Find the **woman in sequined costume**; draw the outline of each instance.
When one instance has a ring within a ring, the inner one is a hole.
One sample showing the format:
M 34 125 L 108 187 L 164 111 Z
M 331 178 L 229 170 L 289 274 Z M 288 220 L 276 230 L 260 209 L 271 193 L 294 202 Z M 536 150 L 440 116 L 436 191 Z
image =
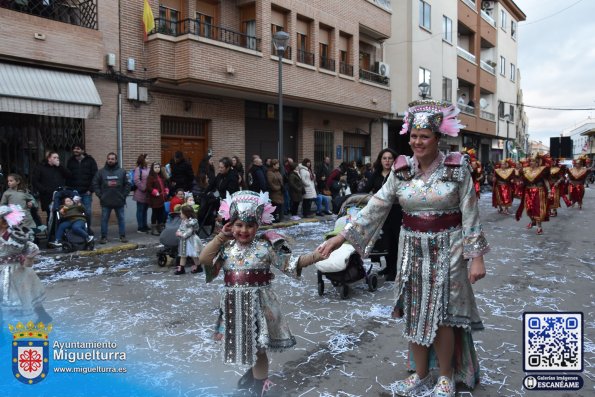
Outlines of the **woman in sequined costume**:
M 498 212 L 506 215 L 510 214 L 509 209 L 512 206 L 514 186 L 512 182 L 514 175 L 514 163 L 509 158 L 501 162 L 499 168 L 494 169 L 494 179 L 492 201 L 493 208 L 498 208 Z
M 403 221 L 399 241 L 399 253 L 395 286 L 395 317 L 404 316 L 404 335 L 410 342 L 410 364 L 416 373 L 392 385 L 393 391 L 400 396 L 417 396 L 434 383 L 430 371 L 438 358 L 439 376 L 432 391 L 432 396 L 449 397 L 455 396 L 455 380 L 473 388 L 479 380 L 479 366 L 470 331 L 483 329 L 471 285 L 486 275 L 483 256 L 489 249 L 479 218 L 478 202 L 473 185 L 468 157 L 456 152 L 445 156 L 437 150 L 441 134 L 456 136 L 461 126 L 456 118 L 459 109 L 444 103 L 431 101 L 417 101 L 410 104 L 401 134 L 410 132 L 410 143 L 414 157 L 399 156 L 394 165 L 391 175 L 358 216 L 340 235 L 328 240 L 318 248 L 325 258 L 347 239 L 363 255 L 368 252 L 393 202 L 398 200 L 403 210 Z
M 570 200 L 571 206 L 578 203 L 579 210 L 582 210 L 583 199 L 585 192 L 585 184 L 589 169 L 585 167 L 586 160 L 586 156 L 584 157 L 580 157 L 573 161 L 573 167 L 568 172 L 568 178 L 569 182 L 568 187 L 568 195 Z
M 222 201 L 219 213 L 225 219 L 229 219 L 219 234 L 205 246 L 198 261 L 205 267 L 208 282 L 212 281 L 221 269 L 224 273 L 225 287 L 220 306 L 220 317 L 215 335 L 216 339 L 223 341 L 225 363 L 252 366 L 238 382 L 238 389 L 247 390 L 254 395 L 261 396 L 270 388 L 271 383 L 268 379 L 268 363 L 267 350 L 280 351 L 294 346 L 296 341 L 283 317 L 280 300 L 271 287 L 274 276 L 270 269 L 274 267 L 288 275 L 300 275 L 303 268 L 323 258 L 318 252 L 294 257 L 284 237 L 272 231 L 256 236 L 260 224 L 273 222 L 274 207 L 269 204 L 268 193 L 259 193 L 248 191 L 240 191 Z
M 522 199 L 516 214 L 516 220 L 519 221 L 522 214 L 524 208 L 531 221 L 525 228 L 530 229 L 534 226 L 537 226 L 537 235 L 543 234 L 542 222 L 549 221 L 549 212 L 548 193 L 550 189 L 548 178 L 548 168 L 541 164 L 542 160 L 541 156 L 537 155 L 530 160 L 530 166 L 522 169 L 522 174 L 524 185 L 524 191 Z
M 25 317 L 35 313 L 39 322 L 49 323 L 52 319 L 42 306 L 45 299 L 45 290 L 38 276 L 32 268 L 34 258 L 39 252 L 37 245 L 30 241 L 30 235 L 18 227 L 25 215 L 20 206 L 10 205 L 8 206 L 0 206 L 0 319 L 3 312 L 21 317 L 28 321 Z

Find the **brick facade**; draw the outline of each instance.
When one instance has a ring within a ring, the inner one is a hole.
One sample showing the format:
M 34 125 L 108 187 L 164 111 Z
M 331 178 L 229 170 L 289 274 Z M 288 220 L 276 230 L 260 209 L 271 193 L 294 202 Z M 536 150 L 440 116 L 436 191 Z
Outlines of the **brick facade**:
M 297 158 L 313 157 L 315 129 L 334 130 L 334 145 L 342 145 L 343 131 L 370 130 L 370 121 L 390 113 L 390 88 L 386 85 L 359 81 L 358 58 L 361 26 L 367 26 L 366 35 L 377 31 L 378 46 L 373 50 L 376 58 L 382 56 L 381 39 L 390 36 L 390 13 L 365 0 L 346 3 L 325 1 L 267 0 L 229 2 L 220 0 L 215 24 L 231 31 L 241 32 L 241 7 L 255 5 L 256 37 L 260 39 L 259 51 L 191 34 L 168 35 L 154 33 L 144 42 L 141 22 L 143 1 L 97 1 L 98 30 L 89 29 L 1 8 L 0 17 L 5 31 L 10 31 L 15 39 L 0 41 L 0 59 L 8 61 L 92 74 L 103 104 L 96 116 L 85 121 L 85 138 L 88 152 L 102 165 L 107 153 L 117 149 L 119 93 L 122 97 L 123 167 L 131 168 L 139 154 L 148 153 L 151 160 L 161 159 L 162 143 L 160 121 L 163 116 L 208 120 L 208 146 L 213 148 L 216 157 L 236 155 L 244 159 L 247 136 L 245 129 L 245 101 L 277 104 L 278 60 L 271 52 L 271 9 L 284 11 L 292 49 L 292 57 L 283 63 L 283 88 L 285 105 L 300 109 Z M 309 48 L 316 58 L 315 67 L 297 62 L 296 31 L 298 17 L 309 21 Z M 318 31 L 321 27 L 330 33 L 329 57 L 336 61 L 335 72 L 319 69 Z M 340 35 L 351 39 L 347 62 L 353 65 L 353 77 L 338 74 Z M 129 80 L 149 88 L 149 100 L 145 102 L 127 100 Z M 194 17 L 200 1 L 162 1 L 179 5 L 179 21 Z M 382 135 L 379 123 L 373 123 L 370 137 L 372 157 L 380 150 Z M 109 53 L 116 54 L 116 66 L 112 69 L 107 67 L 105 57 Z M 155 17 L 159 17 L 158 0 L 149 0 Z M 126 71 L 127 58 L 135 58 L 135 71 Z M 34 39 L 34 33 L 42 33 L 46 40 Z

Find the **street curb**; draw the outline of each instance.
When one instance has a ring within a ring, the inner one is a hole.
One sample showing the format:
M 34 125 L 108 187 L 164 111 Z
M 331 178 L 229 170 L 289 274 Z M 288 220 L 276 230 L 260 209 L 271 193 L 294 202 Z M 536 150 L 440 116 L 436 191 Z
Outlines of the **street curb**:
M 107 254 L 116 253 L 121 251 L 134 250 L 139 248 L 139 244 L 133 243 L 125 243 L 127 244 L 112 246 L 114 247 L 109 247 L 101 248 L 90 251 L 77 251 L 77 255 L 81 257 L 87 257 L 100 255 Z

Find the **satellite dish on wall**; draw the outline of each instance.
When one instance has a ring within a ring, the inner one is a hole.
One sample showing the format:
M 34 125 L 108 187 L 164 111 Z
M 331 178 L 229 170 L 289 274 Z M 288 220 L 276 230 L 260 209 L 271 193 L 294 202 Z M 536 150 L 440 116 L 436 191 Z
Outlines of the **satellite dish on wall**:
M 483 109 L 487 108 L 489 105 L 489 104 L 486 99 L 482 98 L 481 97 L 479 104 L 480 102 L 480 108 Z

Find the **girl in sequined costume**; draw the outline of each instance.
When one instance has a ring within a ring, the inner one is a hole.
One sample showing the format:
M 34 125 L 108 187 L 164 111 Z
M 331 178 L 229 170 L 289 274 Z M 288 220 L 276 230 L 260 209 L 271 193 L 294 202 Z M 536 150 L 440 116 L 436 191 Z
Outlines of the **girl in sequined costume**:
M 548 179 L 548 168 L 541 164 L 542 160 L 541 156 L 537 155 L 530 160 L 530 166 L 522 169 L 522 176 L 524 184 L 524 191 L 522 199 L 516 214 L 516 220 L 519 221 L 522 214 L 524 208 L 531 221 L 525 228 L 530 229 L 536 225 L 538 235 L 543 235 L 542 222 L 549 221 L 549 204 L 548 200 L 550 187 Z
M 4 312 L 19 316 L 28 316 L 35 312 L 38 321 L 49 323 L 52 319 L 45 310 L 42 303 L 45 299 L 45 290 L 39 278 L 32 268 L 34 258 L 39 252 L 37 245 L 30 241 L 28 234 L 21 230 L 19 226 L 25 215 L 20 206 L 14 205 L 0 206 L 0 318 Z
M 483 329 L 471 285 L 486 275 L 483 256 L 489 249 L 480 225 L 478 205 L 468 157 L 456 152 L 445 156 L 437 150 L 441 134 L 456 136 L 461 126 L 456 118 L 459 110 L 448 104 L 425 100 L 411 103 L 405 118 L 402 134 L 410 132 L 410 143 L 414 157 L 399 156 L 388 179 L 351 224 L 339 235 L 323 243 L 318 249 L 326 257 L 347 239 L 363 255 L 368 253 L 393 203 L 398 199 L 403 211 L 403 221 L 400 233 L 395 291 L 395 317 L 404 317 L 404 335 L 410 342 L 410 364 L 415 373 L 407 378 L 392 385 L 393 393 L 402 396 L 417 396 L 433 385 L 432 396 L 451 397 L 455 396 L 455 380 L 473 388 L 479 380 L 479 366 L 470 331 Z M 439 376 L 435 384 L 430 371 L 435 365 L 438 360 Z
M 323 258 L 316 252 L 297 257 L 293 257 L 284 237 L 272 231 L 257 236 L 259 225 L 273 222 L 274 207 L 270 204 L 267 193 L 260 194 L 249 191 L 239 191 L 222 201 L 219 212 L 224 219 L 229 219 L 221 231 L 202 251 L 199 260 L 205 268 L 208 283 L 214 279 L 220 270 L 224 271 L 225 291 L 221 299 L 219 320 L 215 338 L 223 341 L 225 363 L 251 366 L 238 383 L 238 388 L 246 390 L 251 394 L 260 396 L 270 389 L 271 383 L 268 379 L 268 363 L 267 350 L 283 350 L 294 346 L 296 342 L 283 316 L 279 299 L 270 286 L 274 276 L 270 268 L 274 267 L 289 275 L 299 275 L 303 268 Z
M 179 275 L 185 273 L 185 267 L 188 257 L 193 258 L 194 264 L 191 270 L 191 274 L 202 272 L 202 268 L 198 264 L 198 258 L 200 253 L 203 248 L 202 242 L 197 234 L 199 226 L 194 209 L 189 205 L 185 204 L 180 207 L 180 214 L 181 222 L 176 234 L 179 240 L 178 253 L 180 260 L 178 267 L 174 274 Z

